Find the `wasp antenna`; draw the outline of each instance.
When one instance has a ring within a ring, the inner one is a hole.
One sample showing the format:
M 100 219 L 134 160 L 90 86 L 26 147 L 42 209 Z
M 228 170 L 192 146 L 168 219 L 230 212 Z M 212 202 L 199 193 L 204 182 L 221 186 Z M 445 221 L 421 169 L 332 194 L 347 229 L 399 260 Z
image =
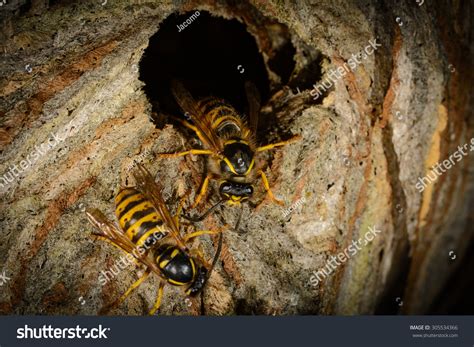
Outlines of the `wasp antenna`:
M 240 212 L 239 215 L 238 219 L 234 228 L 235 231 L 238 232 L 238 228 L 240 224 L 241 219 L 243 212 L 243 205 L 241 204 Z
M 211 207 L 202 215 L 198 217 L 195 216 L 183 215 L 184 218 L 190 221 L 195 222 L 199 222 L 203 220 L 211 213 L 220 205 L 226 200 L 222 199 L 215 204 Z
M 219 260 L 222 248 L 223 240 L 223 235 L 222 231 L 219 235 L 218 244 L 216 252 L 210 267 L 208 275 L 208 279 L 209 279 L 214 268 L 218 260 Z

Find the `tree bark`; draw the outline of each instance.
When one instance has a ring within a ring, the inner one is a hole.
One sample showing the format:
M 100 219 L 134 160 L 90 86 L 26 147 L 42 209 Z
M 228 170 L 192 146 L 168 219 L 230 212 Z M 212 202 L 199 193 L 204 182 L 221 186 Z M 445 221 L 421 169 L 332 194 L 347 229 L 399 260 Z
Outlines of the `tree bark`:
M 473 7 L 471 1 L 402 3 L 376 0 L 279 2 L 273 1 L 228 2 L 200 1 L 179 2 L 141 1 L 9 1 L 0 10 L 2 29 L 0 132 L 1 155 L 0 264 L 9 278 L 0 291 L 0 311 L 4 314 L 94 314 L 120 296 L 142 271 L 129 267 L 103 286 L 98 281 L 101 272 L 114 267 L 122 254 L 110 245 L 90 238 L 93 229 L 84 216 L 84 208 L 98 208 L 113 220 L 114 198 L 121 186 L 134 184 L 129 169 L 139 160 L 162 181 L 171 209 L 189 189 L 193 200 L 202 178 L 203 158 L 159 159 L 158 153 L 176 151 L 196 144 L 179 125 L 159 124 L 158 119 L 171 124 L 167 115 L 156 112 L 140 78 L 141 60 L 152 36 L 160 30 L 160 24 L 173 13 L 208 12 L 217 17 L 238 20 L 255 39 L 269 77 L 269 94 L 262 111 L 263 126 L 265 142 L 279 140 L 290 134 L 302 134 L 303 140 L 274 151 L 268 158 L 271 189 L 287 203 L 284 208 L 264 200 L 254 209 L 244 205 L 241 232 L 226 230 L 221 260 L 214 270 L 202 298 L 188 301 L 178 289 L 167 285 L 160 314 L 358 314 L 391 313 L 423 314 L 436 311 L 454 275 L 462 270 L 472 245 L 473 171 L 471 148 L 452 168 L 443 172 L 421 192 L 416 188 L 417 180 L 474 138 L 472 116 Z M 117 314 L 145 314 L 154 302 L 159 279 L 152 277 L 112 313 Z M 293 46 L 295 66 L 287 83 L 272 62 L 278 50 L 275 27 L 287 32 Z M 241 210 L 228 207 L 218 211 L 198 226 L 206 230 L 235 222 Z M 353 68 L 347 68 L 350 59 L 375 41 L 381 45 Z M 196 242 L 209 259 L 213 254 L 217 238 L 203 237 Z M 349 246 L 364 238 L 369 230 L 376 230 L 373 240 L 349 253 Z M 332 85 L 316 102 L 311 94 L 325 80 Z M 330 273 L 316 282 L 311 276 L 333 263 Z M 259 182 L 256 194 L 263 200 L 265 193 Z M 345 251 L 348 259 L 333 258 Z M 340 78 L 330 74 L 341 67 Z

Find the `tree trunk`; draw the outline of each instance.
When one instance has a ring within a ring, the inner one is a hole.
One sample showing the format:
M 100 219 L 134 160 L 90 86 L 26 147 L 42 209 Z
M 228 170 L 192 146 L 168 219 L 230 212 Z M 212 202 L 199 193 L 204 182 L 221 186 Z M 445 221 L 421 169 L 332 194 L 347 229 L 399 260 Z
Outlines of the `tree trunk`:
M 99 280 L 100 273 L 116 268 L 122 253 L 111 245 L 89 237 L 94 230 L 85 217 L 84 208 L 97 208 L 114 220 L 114 198 L 121 186 L 134 185 L 130 170 L 136 161 L 144 164 L 162 182 L 171 210 L 188 190 L 193 201 L 203 178 L 204 159 L 200 156 L 171 159 L 158 158 L 158 154 L 199 146 L 194 136 L 170 116 L 181 116 L 166 87 L 173 76 L 186 80 L 193 94 L 222 90 L 242 113 L 247 107 L 242 85 L 246 79 L 254 80 L 263 98 L 259 130 L 259 145 L 283 140 L 300 133 L 302 140 L 261 155 L 273 192 L 287 204 L 284 208 L 270 202 L 259 179 L 255 184 L 256 208 L 244 204 L 239 230 L 225 230 L 221 257 L 200 300 L 188 300 L 178 287 L 166 286 L 160 314 L 297 314 L 450 313 L 468 292 L 472 255 L 473 171 L 471 146 L 453 158 L 455 152 L 474 137 L 472 124 L 473 10 L 471 1 L 440 2 L 355 0 L 336 3 L 332 1 L 254 1 L 247 2 L 120 0 L 109 1 L 7 0 L 0 10 L 2 29 L 0 132 L 1 157 L 0 268 L 9 278 L 0 291 L 0 311 L 4 314 L 95 314 L 124 293 L 142 271 L 130 265 L 103 286 Z M 152 276 L 111 313 L 118 314 L 145 314 L 154 303 L 159 279 Z M 199 229 L 216 229 L 225 223 L 234 226 L 241 209 L 225 206 L 198 225 Z M 419 179 L 433 173 L 430 168 L 451 157 L 451 169 L 439 170 L 435 179 L 420 190 Z M 194 242 L 211 259 L 218 238 L 205 236 Z M 203 212 L 216 198 L 216 182 L 211 183 L 208 201 L 194 213 Z M 453 281 L 466 289 L 451 292 Z

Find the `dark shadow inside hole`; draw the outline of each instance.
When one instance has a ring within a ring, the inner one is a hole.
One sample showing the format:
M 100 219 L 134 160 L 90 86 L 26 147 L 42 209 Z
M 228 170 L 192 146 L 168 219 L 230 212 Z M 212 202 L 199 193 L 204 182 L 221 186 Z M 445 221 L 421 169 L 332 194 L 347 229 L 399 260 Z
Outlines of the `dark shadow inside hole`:
M 57 6 L 65 6 L 72 5 L 76 2 L 73 0 L 49 0 L 49 7 L 51 8 Z
M 288 80 L 289 81 L 295 67 L 295 62 L 293 58 L 296 54 L 296 50 L 291 41 L 288 36 L 288 38 L 284 45 L 278 50 L 273 58 L 269 60 L 268 65 L 271 70 L 279 75 L 281 79 L 282 84 L 284 85 L 288 84 Z
M 292 89 L 296 89 L 296 87 L 302 90 L 309 89 L 313 89 L 314 84 L 321 80 L 322 74 L 321 68 L 322 60 L 322 56 L 318 55 L 317 57 L 301 69 L 297 75 L 293 77 L 289 84 Z
M 246 80 L 252 81 L 257 87 L 260 92 L 263 104 L 269 97 L 269 81 L 265 68 L 263 58 L 260 54 L 254 38 L 246 30 L 245 26 L 236 20 L 229 20 L 211 16 L 208 12 L 202 11 L 181 31 L 179 27 L 196 12 L 192 11 L 181 15 L 173 14 L 161 23 L 158 32 L 150 38 L 149 44 L 140 63 L 140 78 L 145 84 L 144 90 L 153 107 L 155 113 L 162 112 L 182 116 L 182 112 L 174 100 L 170 91 L 170 80 L 175 79 L 181 80 L 193 96 L 197 99 L 211 95 L 225 99 L 240 112 L 245 112 L 247 108 L 247 100 L 245 95 L 244 84 Z
M 31 1 L 27 1 L 20 5 L 19 10 L 19 15 L 21 16 L 27 14 L 30 10 L 32 6 L 32 2 Z

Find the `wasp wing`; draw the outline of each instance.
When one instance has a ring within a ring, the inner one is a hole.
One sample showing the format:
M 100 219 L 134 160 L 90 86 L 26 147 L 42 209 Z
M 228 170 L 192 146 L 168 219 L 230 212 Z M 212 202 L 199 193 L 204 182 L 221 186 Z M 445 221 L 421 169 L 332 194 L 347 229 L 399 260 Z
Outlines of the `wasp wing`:
M 85 211 L 89 220 L 96 228 L 100 232 L 93 234 L 102 237 L 134 257 L 141 263 L 149 268 L 161 277 L 163 277 L 159 268 L 156 263 L 150 258 L 139 252 L 136 245 L 131 242 L 120 230 L 97 209 L 89 209 Z
M 170 234 L 176 240 L 178 247 L 185 252 L 187 248 L 184 241 L 180 235 L 179 229 L 170 213 L 162 196 L 162 187 L 160 183 L 156 182 L 146 168 L 139 164 L 138 164 L 133 172 L 136 183 L 136 187 L 151 201 L 160 215 Z
M 176 101 L 183 111 L 189 115 L 193 122 L 193 124 L 199 132 L 197 135 L 203 141 L 205 146 L 217 153 L 221 153 L 223 149 L 219 138 L 213 129 L 211 125 L 205 116 L 198 107 L 196 101 L 182 83 L 174 79 L 171 83 L 171 90 Z

